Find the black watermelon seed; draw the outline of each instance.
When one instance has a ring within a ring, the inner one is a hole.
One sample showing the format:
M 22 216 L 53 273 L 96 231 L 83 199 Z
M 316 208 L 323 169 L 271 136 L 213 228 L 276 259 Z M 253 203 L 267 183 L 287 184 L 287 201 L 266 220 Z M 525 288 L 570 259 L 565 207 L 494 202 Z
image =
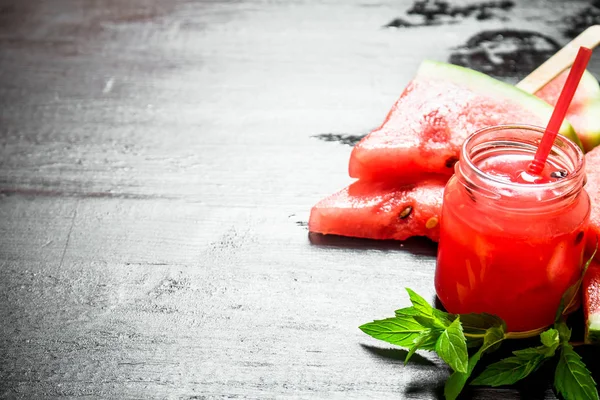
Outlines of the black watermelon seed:
M 553 178 L 561 179 L 566 177 L 568 176 L 568 172 L 565 170 L 559 170 L 551 173 L 550 176 Z
M 411 215 L 413 208 L 412 206 L 407 206 L 399 215 L 399 219 L 405 219 Z
M 582 240 L 584 236 L 584 232 L 582 231 L 580 231 L 577 235 L 575 239 L 575 245 L 578 245 Z
M 456 163 L 457 162 L 459 161 L 457 157 L 453 156 L 446 160 L 445 165 L 448 168 L 453 168 Z

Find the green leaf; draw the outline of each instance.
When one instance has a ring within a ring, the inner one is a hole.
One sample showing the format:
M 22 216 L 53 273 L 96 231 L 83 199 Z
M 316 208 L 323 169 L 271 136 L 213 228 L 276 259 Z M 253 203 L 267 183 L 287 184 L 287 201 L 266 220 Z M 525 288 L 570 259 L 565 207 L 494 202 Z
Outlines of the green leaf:
M 434 308 L 433 311 L 433 315 L 438 327 L 443 328 L 447 328 L 457 317 L 457 315 L 447 313 L 440 310 Z
M 432 307 L 425 299 L 409 288 L 405 288 L 413 305 L 414 310 L 415 310 L 419 313 L 413 317 L 421 324 L 428 327 L 445 329 L 451 322 L 448 317 L 448 314 Z
M 466 373 L 454 372 L 448 379 L 445 384 L 444 393 L 447 400 L 455 400 L 458 395 L 459 395 L 471 374 L 475 366 L 485 352 L 492 347 L 498 344 L 505 339 L 504 327 L 493 327 L 486 330 L 482 347 L 474 354 L 469 359 L 468 365 Z
M 567 289 L 567 290 L 563 295 L 560 301 L 560 303 L 555 315 L 555 324 L 559 322 L 563 317 L 565 309 L 565 298 L 570 291 L 572 291 L 572 286 Z
M 437 322 L 434 316 L 430 315 L 423 315 L 422 312 L 417 309 L 413 306 L 404 308 L 395 311 L 395 316 L 402 318 L 409 317 L 413 319 L 420 324 L 425 328 L 438 329 L 445 329 L 444 323 Z M 433 311 L 438 311 L 437 309 Z
M 542 356 L 545 358 L 549 358 L 554 356 L 555 352 L 559 345 L 559 343 L 557 343 L 551 347 L 541 346 L 514 351 L 513 354 L 518 358 L 522 360 L 528 360 L 534 357 L 538 356 Z
M 431 316 L 432 314 L 433 308 L 425 299 L 409 288 L 405 288 L 414 307 L 419 313 L 423 315 L 427 315 Z
M 585 274 L 588 268 L 595 256 L 598 250 L 598 240 L 596 240 L 596 245 L 594 251 L 590 257 L 583 266 L 582 271 L 580 277 L 577 282 L 568 288 L 563 295 L 561 299 L 560 305 L 558 309 L 555 317 L 555 321 L 559 321 L 560 318 L 564 315 L 566 315 L 576 310 L 577 298 L 578 298 L 577 294 L 580 288 Z
M 484 342 L 482 348 L 484 352 L 495 346 L 501 342 L 506 338 L 505 331 L 503 327 L 492 327 L 487 329 L 485 333 Z
M 438 355 L 455 371 L 464 373 L 467 372 L 468 362 L 468 355 L 465 336 L 464 336 L 460 318 L 456 318 L 440 335 L 437 341 L 435 349 Z
M 560 340 L 560 342 L 567 342 L 570 340 L 571 336 L 571 330 L 567 325 L 563 318 L 560 321 L 556 322 L 554 326 L 555 328 L 558 332 Z
M 381 320 L 377 320 L 363 325 L 359 327 L 363 332 L 377 339 L 396 345 L 409 348 L 413 345 L 414 341 L 421 333 L 428 329 L 420 324 L 411 317 L 397 317 Z
M 485 348 L 485 352 L 493 352 L 497 350 L 501 344 L 502 341 L 507 337 L 506 335 L 504 326 L 500 327 L 495 327 L 489 328 L 486 332 L 484 341 L 483 346 Z
M 444 395 L 447 400 L 455 400 L 463 389 L 465 384 L 472 372 L 475 366 L 480 359 L 483 352 L 482 351 L 483 347 L 469 358 L 468 364 L 467 371 L 463 373 L 459 372 L 454 372 L 447 380 L 445 384 L 444 391 Z
M 513 384 L 529 375 L 533 371 L 537 370 L 545 359 L 545 356 L 540 354 L 531 354 L 531 357 L 526 359 L 521 357 L 509 357 L 490 365 L 477 377 L 469 384 L 474 385 L 485 385 L 494 386 L 509 385 Z
M 559 344 L 559 332 L 555 329 L 551 328 L 540 334 L 540 338 L 543 345 L 550 348 Z
M 417 350 L 421 348 L 426 350 L 430 350 L 432 346 L 434 347 L 438 337 L 439 337 L 440 333 L 439 331 L 434 331 L 430 329 L 427 329 L 420 334 L 414 341 L 413 345 L 410 349 L 405 359 L 404 365 L 406 365 L 411 357 Z
M 557 367 L 555 372 L 554 385 L 558 393 L 562 395 L 567 400 L 599 400 L 598 392 L 596 388 L 596 384 L 579 355 L 575 352 L 570 344 L 565 342 L 561 347 L 561 353 Z
M 424 340 L 420 346 L 419 350 L 435 351 L 436 344 L 439 337 L 442 332 L 442 330 L 436 329 L 432 329 L 431 331 L 431 335 L 430 335 Z
M 420 314 L 412 317 L 416 320 L 416 321 L 425 327 L 430 328 L 440 328 L 433 317 L 431 316 L 424 316 Z
M 509 357 L 490 365 L 476 378 L 471 383 L 471 385 L 488 385 L 492 386 L 511 385 L 524 378 L 539 368 L 545 360 L 554 356 L 556 350 L 559 345 L 559 332 L 555 329 L 550 329 L 540 334 L 540 339 L 544 345 L 525 349 L 513 351 L 514 357 Z
M 420 313 L 418 310 L 411 306 L 411 307 L 402 308 L 395 311 L 395 315 L 398 317 L 419 315 Z
M 498 316 L 486 313 L 471 313 L 469 314 L 464 314 L 460 315 L 461 321 L 463 328 L 464 332 L 468 333 L 479 334 L 483 334 L 488 328 L 495 327 L 501 327 L 505 328 L 505 324 L 503 320 Z
M 464 314 L 460 315 L 462 326 L 463 324 L 463 330 L 467 339 L 467 345 L 469 348 L 482 346 L 483 342 L 483 337 L 489 328 L 501 328 L 504 332 L 506 329 L 506 324 L 502 319 L 494 315 L 486 313 L 472 313 L 468 314 Z
M 475 338 L 468 336 L 466 336 L 467 342 L 467 347 L 468 349 L 477 348 L 481 347 L 481 346 L 483 343 L 483 337 L 475 337 Z

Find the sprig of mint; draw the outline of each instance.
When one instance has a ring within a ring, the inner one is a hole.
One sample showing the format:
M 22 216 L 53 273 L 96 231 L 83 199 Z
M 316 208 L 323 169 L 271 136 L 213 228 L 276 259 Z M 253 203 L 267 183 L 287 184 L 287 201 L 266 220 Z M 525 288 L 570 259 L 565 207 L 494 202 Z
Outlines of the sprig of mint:
M 473 385 L 487 385 L 492 386 L 511 385 L 524 378 L 539 368 L 544 361 L 554 356 L 556 350 L 559 345 L 559 337 L 557 329 L 549 329 L 540 335 L 543 346 L 541 346 L 514 351 L 514 357 L 509 357 L 490 365 L 477 377 L 469 384 Z
M 445 394 L 447 399 L 455 399 L 462 390 L 479 359 L 484 352 L 495 349 L 499 343 L 507 337 L 506 324 L 498 317 L 488 314 L 467 314 L 459 315 L 447 313 L 434 308 L 425 299 L 407 287 L 408 294 L 413 306 L 396 310 L 395 317 L 371 322 L 360 326 L 361 330 L 374 338 L 410 349 L 404 362 L 407 362 L 417 349 L 435 351 L 454 371 L 446 383 Z M 478 351 L 469 358 L 468 347 L 479 347 Z
M 434 308 L 422 297 L 410 289 L 406 289 L 413 306 L 395 310 L 395 317 L 370 322 L 359 327 L 365 333 L 377 339 L 410 349 L 405 359 L 405 365 L 417 350 L 435 351 L 441 359 L 449 365 L 453 372 L 445 383 L 444 393 L 447 400 L 454 400 L 460 394 L 471 375 L 476 365 L 484 354 L 496 350 L 504 340 L 539 336 L 541 345 L 514 351 L 512 356 L 489 365 L 481 374 L 471 381 L 469 385 L 481 385 L 494 386 L 511 385 L 528 376 L 548 361 L 558 359 L 554 380 L 555 389 L 567 400 L 600 400 L 595 382 L 582 360 L 569 342 L 572 333 L 566 323 L 565 315 L 573 309 L 574 300 L 581 284 L 582 279 L 596 252 L 596 250 L 582 268 L 581 279 L 564 293 L 558 309 L 553 327 L 540 329 L 528 332 L 507 332 L 505 322 L 499 317 L 489 314 L 450 314 Z M 472 349 L 470 357 L 468 348 Z

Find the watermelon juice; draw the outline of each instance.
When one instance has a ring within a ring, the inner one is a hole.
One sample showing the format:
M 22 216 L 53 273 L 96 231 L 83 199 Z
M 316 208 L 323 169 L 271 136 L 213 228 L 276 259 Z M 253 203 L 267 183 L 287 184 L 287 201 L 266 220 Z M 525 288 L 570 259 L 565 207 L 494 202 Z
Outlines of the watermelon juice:
M 529 126 L 501 126 L 480 130 L 465 141 L 455 173 L 445 188 L 442 212 L 435 283 L 437 295 L 448 311 L 454 313 L 485 312 L 498 315 L 505 320 L 509 331 L 525 331 L 540 328 L 552 324 L 563 292 L 580 278 L 585 240 L 584 236 L 590 213 L 590 200 L 583 187 L 585 179 L 583 153 L 573 142 L 559 135 L 544 170 L 540 176 L 530 176 L 525 172 L 543 134 L 543 129 Z

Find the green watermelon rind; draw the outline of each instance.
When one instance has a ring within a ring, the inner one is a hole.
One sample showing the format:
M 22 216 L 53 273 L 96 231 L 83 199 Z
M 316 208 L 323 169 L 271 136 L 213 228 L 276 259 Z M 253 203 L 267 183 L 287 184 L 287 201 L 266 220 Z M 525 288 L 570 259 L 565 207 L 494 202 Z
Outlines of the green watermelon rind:
M 582 108 L 580 113 L 586 117 L 586 121 L 583 124 L 584 127 L 583 132 L 579 132 L 579 136 L 585 151 L 588 152 L 600 144 L 600 92 L 598 93 L 599 98 L 586 104 L 584 108 Z
M 585 117 L 585 122 L 576 125 L 581 129 L 577 134 L 583 146 L 584 151 L 588 152 L 600 144 L 600 84 L 594 75 L 586 69 L 578 86 L 583 89 L 587 101 L 583 103 L 577 114 L 581 117 Z
M 585 70 L 579 85 L 584 87 L 586 95 L 590 101 L 585 106 L 585 111 L 582 110 L 582 114 L 586 116 L 585 132 L 580 132 L 579 135 L 584 147 L 585 151 L 589 151 L 600 144 L 600 84 L 597 78 L 587 70 Z
M 522 105 L 526 109 L 541 117 L 549 119 L 552 112 L 552 106 L 540 99 L 512 85 L 497 80 L 477 71 L 451 64 L 429 60 L 424 60 L 419 67 L 416 75 L 416 79 L 435 80 L 442 80 L 456 83 L 475 92 L 493 96 L 498 96 Z M 581 142 L 570 123 L 565 120 L 561 126 L 559 133 L 570 139 L 581 148 L 583 148 Z M 528 121 L 514 121 L 514 123 L 525 123 Z
M 585 339 L 586 343 L 600 343 L 600 313 L 595 313 L 588 316 L 587 324 L 586 337 Z
M 580 82 L 579 85 L 585 87 L 585 93 L 588 98 L 600 98 L 600 84 L 593 74 L 586 70 L 585 70 Z

